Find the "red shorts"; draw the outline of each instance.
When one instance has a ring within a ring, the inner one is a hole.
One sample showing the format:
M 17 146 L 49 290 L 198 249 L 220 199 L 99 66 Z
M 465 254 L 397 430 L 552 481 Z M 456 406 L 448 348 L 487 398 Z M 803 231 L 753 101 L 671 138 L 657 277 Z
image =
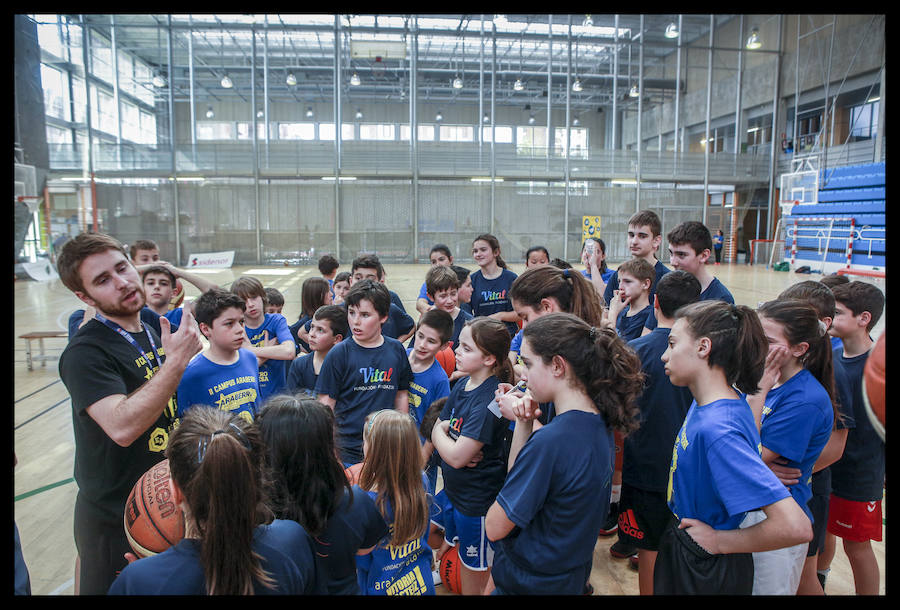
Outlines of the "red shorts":
M 863 542 L 871 540 L 882 541 L 882 500 L 868 502 L 862 501 L 851 501 L 832 494 L 829 503 L 827 531 L 832 534 L 843 539 L 858 542 Z
M 614 470 L 621 472 L 623 466 L 624 444 L 624 436 L 618 431 L 614 431 L 614 444 L 615 448 L 614 465 Z

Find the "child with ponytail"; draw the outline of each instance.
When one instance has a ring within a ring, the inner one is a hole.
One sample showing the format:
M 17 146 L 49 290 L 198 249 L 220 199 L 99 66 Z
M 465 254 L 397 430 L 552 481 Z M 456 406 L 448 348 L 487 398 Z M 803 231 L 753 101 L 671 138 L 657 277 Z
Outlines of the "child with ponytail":
M 240 417 L 211 407 L 196 406 L 186 414 L 170 437 L 166 454 L 169 461 L 171 498 L 185 515 L 185 538 L 160 554 L 134 561 L 124 568 L 109 590 L 110 595 L 199 595 L 316 594 L 316 570 L 311 543 L 304 529 L 293 521 L 272 520 L 266 502 L 263 477 L 264 449 L 257 429 Z
M 757 314 L 750 308 L 717 301 L 705 301 L 684 306 L 676 312 L 667 347 L 661 358 L 672 385 L 688 387 L 694 399 L 675 440 L 667 490 L 667 503 L 675 518 L 661 536 L 653 577 L 653 594 L 751 594 L 753 587 L 753 552 L 772 550 L 810 541 L 812 533 L 808 517 L 761 457 L 761 442 L 754 417 L 744 395 L 758 392 L 769 345 Z M 761 508 L 767 519 L 746 528 L 739 528 L 748 512 Z
M 481 595 L 488 581 L 492 556 L 484 530 L 485 515 L 503 484 L 507 468 L 503 456 L 503 440 L 507 420 L 492 413 L 488 408 L 500 383 L 510 383 L 513 378 L 512 366 L 508 359 L 510 336 L 502 322 L 493 318 L 480 317 L 469 321 L 462 331 L 455 351 L 457 369 L 467 374 L 454 385 L 432 433 L 432 441 L 442 460 L 443 489 L 436 498 L 442 512 L 434 525 L 443 530 L 444 544 L 438 554 L 459 540 L 462 594 L 467 595 Z
M 760 383 L 760 392 L 747 398 L 760 427 L 763 463 L 800 469 L 799 482 L 787 488 L 812 524 L 813 516 L 807 504 L 812 497 L 811 480 L 814 465 L 831 437 L 836 412 L 831 343 L 823 323 L 812 306 L 803 301 L 779 299 L 765 303 L 757 310 L 768 344 L 765 372 Z M 801 543 L 790 547 L 754 554 L 754 595 L 796 595 L 809 544 Z M 747 516 L 746 524 L 752 524 L 764 518 L 758 510 Z
M 370 554 L 357 557 L 357 571 L 360 588 L 364 595 L 431 595 L 435 593 L 431 569 L 432 553 L 428 543 L 431 501 L 426 491 L 427 481 L 423 473 L 419 440 L 415 421 L 411 416 L 392 409 L 373 412 L 367 418 L 364 431 L 364 458 L 358 484 L 372 498 L 390 529 L 390 534 L 380 541 Z
M 516 414 L 516 426 L 509 460 L 511 465 L 506 481 L 487 514 L 486 533 L 495 544 L 493 576 L 497 594 L 536 594 L 581 595 L 589 578 L 596 537 L 607 515 L 613 463 L 613 429 L 627 433 L 637 428 L 637 399 L 643 388 L 639 359 L 613 331 L 593 326 L 569 313 L 549 313 L 525 326 L 522 353 L 528 389 L 522 398 L 507 394 L 499 400 Z M 535 432 L 532 421 L 540 414 L 538 403 L 553 402 L 557 416 Z M 518 527 L 517 535 L 509 536 Z

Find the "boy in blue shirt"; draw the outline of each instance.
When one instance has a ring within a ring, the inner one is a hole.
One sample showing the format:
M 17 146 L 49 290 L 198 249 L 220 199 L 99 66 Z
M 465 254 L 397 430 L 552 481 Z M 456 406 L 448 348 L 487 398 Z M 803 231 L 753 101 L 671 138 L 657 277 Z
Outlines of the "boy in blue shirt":
M 191 408 L 197 405 L 211 406 L 221 410 L 234 412 L 249 422 L 253 422 L 259 405 L 258 367 L 256 358 L 251 351 L 242 347 L 246 337 L 243 325 L 245 304 L 238 295 L 217 289 L 205 292 L 194 305 L 200 330 L 209 342 L 209 347 L 190 362 L 186 368 L 177 389 L 177 404 L 176 417 L 179 421 Z
M 678 225 L 668 233 L 666 237 L 669 244 L 670 263 L 674 269 L 685 271 L 692 274 L 699 280 L 701 287 L 700 300 L 719 300 L 733 304 L 734 299 L 729 290 L 715 277 L 710 273 L 706 266 L 713 246 L 710 231 L 703 223 L 695 221 L 687 221 Z M 654 329 L 657 322 L 652 312 L 645 324 L 645 334 Z
M 453 321 L 449 313 L 441 309 L 432 309 L 425 312 L 418 323 L 415 338 L 415 347 L 407 348 L 408 358 L 413 377 L 409 389 L 409 411 L 414 417 L 418 428 L 420 427 L 424 416 L 430 406 L 435 400 L 449 395 L 450 390 L 448 377 L 442 366 L 435 358 L 436 354 L 450 345 L 450 336 L 453 330 Z M 423 446 L 423 461 L 429 485 L 428 492 L 434 494 L 436 485 L 438 464 L 437 455 L 432 446 L 425 448 L 425 439 L 421 438 Z M 446 267 L 436 267 L 432 269 L 447 269 Z M 449 270 L 455 280 L 455 273 Z
M 644 390 L 638 401 L 640 412 L 640 428 L 625 438 L 622 477 L 622 488 L 619 506 L 618 527 L 619 542 L 638 549 L 639 592 L 643 595 L 651 595 L 653 591 L 653 571 L 660 539 L 671 516 L 666 501 L 666 491 L 671 455 L 670 449 L 693 399 L 688 388 L 674 386 L 666 375 L 661 357 L 668 347 L 668 339 L 675 311 L 682 306 L 699 300 L 700 283 L 694 276 L 684 271 L 677 270 L 665 274 L 657 287 L 653 305 L 659 325 L 649 334 L 627 342 L 638 355 L 645 376 Z
M 241 297 L 246 305 L 243 322 L 247 338 L 244 345 L 259 359 L 259 378 L 260 404 L 264 403 L 267 398 L 280 392 L 286 387 L 286 376 L 289 363 L 296 357 L 296 347 L 287 322 L 283 315 L 266 313 L 267 299 L 265 289 L 258 279 L 243 275 L 231 284 L 231 291 Z
M 645 259 L 635 258 L 621 264 L 617 270 L 620 288 L 614 291 L 613 296 L 609 304 L 607 323 L 610 328 L 614 328 L 617 334 L 626 341 L 640 337 L 648 316 L 651 311 L 650 295 L 654 285 L 655 273 L 653 268 Z
M 293 361 L 289 369 L 287 380 L 287 390 L 293 394 L 302 394 L 314 399 L 317 379 L 325 358 L 332 348 L 343 340 L 348 334 L 347 314 L 344 307 L 336 305 L 326 305 L 321 307 L 314 313 L 308 337 L 308 341 L 311 349 L 310 353 L 302 354 Z
M 373 411 L 392 407 L 406 413 L 409 409 L 408 392 L 412 374 L 405 349 L 399 341 L 382 335 L 381 329 L 388 317 L 391 301 L 387 288 L 379 282 L 367 279 L 355 282 L 345 299 L 350 333 L 349 340 L 342 341 L 329 352 L 322 364 L 315 390 L 319 401 L 333 409 L 336 421 L 336 437 L 341 459 L 347 467 L 363 461 L 362 434 L 366 416 Z

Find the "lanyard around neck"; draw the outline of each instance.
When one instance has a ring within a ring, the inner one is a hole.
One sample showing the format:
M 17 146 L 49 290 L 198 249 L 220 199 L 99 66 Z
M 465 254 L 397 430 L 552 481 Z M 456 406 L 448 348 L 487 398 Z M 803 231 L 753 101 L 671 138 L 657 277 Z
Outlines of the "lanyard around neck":
M 148 370 L 152 376 L 152 367 L 149 359 L 143 349 L 134 337 L 117 323 L 107 319 L 101 313 L 97 312 L 95 317 L 100 322 L 115 331 L 133 346 L 140 354 L 148 366 Z M 162 364 L 153 338 L 146 325 L 141 323 L 150 345 L 158 367 Z

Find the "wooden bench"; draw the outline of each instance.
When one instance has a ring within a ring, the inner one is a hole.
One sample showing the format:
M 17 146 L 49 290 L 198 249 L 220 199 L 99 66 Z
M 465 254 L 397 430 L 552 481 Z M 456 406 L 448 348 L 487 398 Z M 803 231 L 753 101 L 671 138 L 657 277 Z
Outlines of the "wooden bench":
M 68 332 L 64 330 L 56 330 L 52 331 L 39 331 L 29 332 L 19 336 L 26 341 L 26 357 L 27 367 L 29 371 L 33 370 L 33 361 L 40 361 L 42 366 L 45 366 L 46 361 L 58 360 L 58 356 L 45 354 L 44 339 L 49 338 L 68 338 Z M 39 354 L 33 354 L 32 349 L 32 340 L 38 340 L 39 344 Z

